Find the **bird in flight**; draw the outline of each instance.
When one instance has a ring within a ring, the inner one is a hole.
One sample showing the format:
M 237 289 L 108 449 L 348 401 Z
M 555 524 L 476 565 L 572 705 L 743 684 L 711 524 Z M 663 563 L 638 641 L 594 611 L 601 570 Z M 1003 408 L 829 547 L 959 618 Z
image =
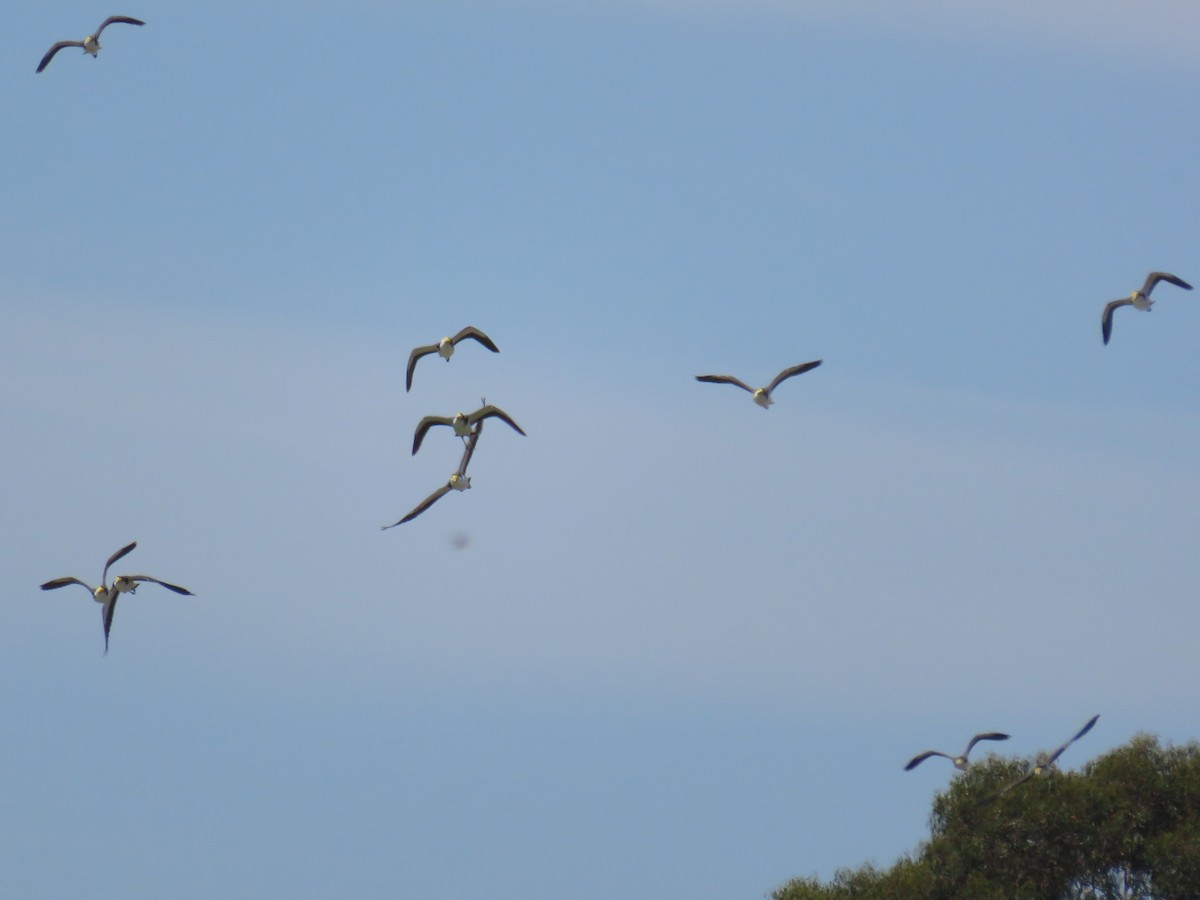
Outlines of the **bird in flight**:
M 993 799 L 1038 776 L 1048 775 L 1051 771 L 1057 758 L 1072 744 L 1090 731 L 1100 716 L 1097 714 L 1087 721 L 1085 725 L 1071 738 L 1049 754 L 1040 754 L 1031 770 L 1023 776 L 1002 789 Z
M 467 326 L 452 337 L 444 337 L 435 344 L 420 346 L 412 350 L 407 366 L 406 381 L 406 392 L 411 390 L 412 381 L 416 362 L 421 358 L 429 354 L 435 353 L 448 362 L 455 350 L 455 345 L 461 341 L 469 338 L 477 341 L 494 353 L 498 353 L 499 349 L 491 339 L 484 332 L 473 326 Z
M 975 744 L 983 740 L 1000 741 L 1009 739 L 1010 735 L 1002 733 L 980 733 L 973 737 L 961 755 L 954 756 L 935 750 L 929 750 L 915 756 L 905 767 L 905 772 L 913 769 L 926 759 L 932 756 L 939 756 L 949 759 L 957 769 L 965 771 L 968 767 L 968 756 Z
M 107 573 L 112 564 L 119 560 L 136 548 L 136 541 L 114 552 L 106 562 L 100 584 L 94 587 L 75 577 L 66 577 L 54 579 L 41 585 L 41 590 L 54 590 L 70 584 L 77 584 L 82 586 L 92 594 L 95 601 L 102 604 L 102 619 L 105 642 L 105 655 L 108 651 L 109 637 L 117 600 L 121 593 L 135 593 L 139 582 L 151 582 L 183 595 L 193 596 L 192 592 L 185 588 L 145 575 L 127 575 L 117 576 L 110 587 L 107 583 Z
M 728 375 L 709 375 L 695 376 L 697 381 L 709 383 L 725 383 L 734 385 L 752 394 L 754 402 L 765 409 L 773 404 L 772 393 L 778 385 L 789 378 L 806 372 L 822 364 L 822 359 L 796 365 L 783 370 L 765 387 L 754 389 L 736 377 Z
M 1192 286 L 1176 276 L 1168 273 L 1158 272 L 1151 272 L 1147 277 L 1141 289 L 1134 291 L 1127 297 L 1111 301 L 1105 306 L 1102 317 L 1102 332 L 1104 344 L 1109 342 L 1111 334 L 1113 313 L 1117 308 L 1131 304 L 1136 309 L 1149 312 L 1154 302 L 1150 297 L 1151 292 L 1160 281 L 1165 281 L 1186 290 L 1191 290 Z
M 436 425 L 451 426 L 455 435 L 466 439 L 474 434 L 474 427 L 484 419 L 494 417 L 510 425 L 515 431 L 524 436 L 525 432 L 505 411 L 494 405 L 485 405 L 469 414 L 461 412 L 452 417 L 434 416 L 427 416 L 421 419 L 415 431 L 412 451 L 413 455 L 417 453 L 429 429 Z
M 82 40 L 66 40 L 55 43 L 44 56 L 38 66 L 36 72 L 40 73 L 45 69 L 58 51 L 67 47 L 80 47 L 88 54 L 96 58 L 101 47 L 99 40 L 100 35 L 110 24 L 119 23 L 142 26 L 146 23 L 141 20 L 127 16 L 111 16 L 104 20 L 94 33 L 87 36 Z
M 382 530 L 387 530 L 396 526 L 410 521 L 420 515 L 451 490 L 464 491 L 471 488 L 471 478 L 465 474 L 483 428 L 484 422 L 481 418 L 468 439 L 459 466 L 446 483 L 432 493 L 401 519 L 389 525 L 382 526 Z

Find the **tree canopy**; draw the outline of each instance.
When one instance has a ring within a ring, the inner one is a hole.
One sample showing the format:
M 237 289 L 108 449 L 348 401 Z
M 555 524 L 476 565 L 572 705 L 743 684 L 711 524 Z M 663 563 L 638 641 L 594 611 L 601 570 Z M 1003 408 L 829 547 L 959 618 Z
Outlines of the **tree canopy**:
M 868 864 L 856 870 L 840 869 L 829 883 L 798 877 L 772 893 L 773 900 L 883 900 L 935 900 L 961 898 L 976 900 L 1110 900 L 1194 900 L 1200 896 L 1200 744 L 1161 748 L 1155 737 L 1143 735 L 1085 765 L 1081 773 L 1056 773 L 1014 784 L 1031 770 L 1031 762 L 992 758 L 972 766 L 935 799 L 931 816 L 931 838 L 885 872 Z

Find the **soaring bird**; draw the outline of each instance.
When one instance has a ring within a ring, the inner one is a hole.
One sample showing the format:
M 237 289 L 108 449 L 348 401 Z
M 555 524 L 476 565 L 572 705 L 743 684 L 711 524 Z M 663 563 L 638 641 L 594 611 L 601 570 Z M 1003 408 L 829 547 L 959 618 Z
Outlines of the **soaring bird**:
M 180 594 L 192 596 L 192 592 L 185 588 L 143 575 L 124 575 L 116 577 L 111 587 L 107 585 L 107 573 L 112 564 L 132 551 L 137 545 L 136 540 L 111 555 L 105 564 L 100 585 L 94 588 L 78 578 L 68 577 L 54 579 L 41 585 L 41 590 L 54 590 L 70 584 L 79 584 L 89 591 L 97 602 L 102 604 L 102 619 L 105 642 L 105 655 L 108 651 L 109 635 L 115 610 L 115 605 L 120 594 L 135 592 L 139 582 L 152 582 Z
M 964 751 L 960 756 L 954 756 L 935 750 L 929 750 L 915 756 L 905 767 L 905 771 L 910 771 L 926 759 L 932 756 L 940 756 L 951 760 L 953 764 L 957 769 L 965 771 L 968 767 L 968 755 L 977 742 L 984 740 L 1000 741 L 1009 739 L 1010 735 L 1002 733 L 979 733 L 972 738 Z
M 37 73 L 42 72 L 47 66 L 58 51 L 67 47 L 81 47 L 85 53 L 89 54 L 96 58 L 101 47 L 99 40 L 100 35 L 108 25 L 119 23 L 142 26 L 146 23 L 141 20 L 126 16 L 111 16 L 104 20 L 94 33 L 89 35 L 82 40 L 66 40 L 55 43 L 46 53 L 37 67 Z
M 382 531 L 410 521 L 420 515 L 451 490 L 464 491 L 471 487 L 471 478 L 466 475 L 466 471 L 483 428 L 484 422 L 481 418 L 474 430 L 467 439 L 463 455 L 456 471 L 452 473 L 447 483 L 437 489 L 401 519 L 389 525 L 382 526 Z
M 1050 754 L 1039 754 L 1032 769 L 1026 774 L 1000 791 L 1003 794 L 1035 777 L 1049 774 L 1057 758 L 1072 744 L 1090 731 L 1100 716 L 1097 714 L 1090 719 L 1076 734 Z
M 483 332 L 473 326 L 467 326 L 452 337 L 443 337 L 438 343 L 417 347 L 411 352 L 407 367 L 406 382 L 406 392 L 410 390 L 416 363 L 421 357 L 435 352 L 448 362 L 454 352 L 456 344 L 465 339 L 474 339 L 494 353 L 498 353 L 499 349 L 491 339 Z
M 470 414 L 460 412 L 453 417 L 427 416 L 420 420 L 415 432 L 412 452 L 414 456 L 418 451 L 428 430 L 435 425 L 444 425 L 452 427 L 455 435 L 467 439 L 474 433 L 474 426 L 486 418 L 495 417 L 508 424 L 521 435 L 527 434 L 521 428 L 505 411 L 494 405 L 485 405 Z
M 806 372 L 822 364 L 822 360 L 816 360 L 787 368 L 781 372 L 765 387 L 756 389 L 751 387 L 739 379 L 729 375 L 709 375 L 695 376 L 697 381 L 711 383 L 725 383 L 734 385 L 752 394 L 754 402 L 765 409 L 773 404 L 772 393 L 778 385 L 789 378 Z
M 1111 334 L 1113 312 L 1118 308 L 1127 305 L 1133 305 L 1137 310 L 1150 311 L 1154 301 L 1150 298 L 1150 294 L 1154 287 L 1161 281 L 1165 281 L 1186 290 L 1191 290 L 1192 286 L 1176 276 L 1168 273 L 1158 272 L 1151 272 L 1147 277 L 1141 289 L 1133 291 L 1128 297 L 1111 301 L 1105 306 L 1102 318 L 1102 332 L 1104 344 L 1108 344 Z

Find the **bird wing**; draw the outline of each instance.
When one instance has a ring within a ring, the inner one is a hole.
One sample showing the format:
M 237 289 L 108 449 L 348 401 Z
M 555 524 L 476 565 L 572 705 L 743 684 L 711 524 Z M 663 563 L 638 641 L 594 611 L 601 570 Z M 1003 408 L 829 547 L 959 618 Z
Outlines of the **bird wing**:
M 115 552 L 107 559 L 102 576 L 102 585 L 108 585 L 107 574 L 108 570 L 111 565 L 125 556 L 136 548 L 138 542 L 134 541 Z
M 67 47 L 83 47 L 85 42 L 74 40 L 58 41 L 49 49 L 41 60 L 36 70 L 37 73 L 42 72 L 47 66 L 58 51 Z
M 526 434 L 523 430 L 505 411 L 494 405 L 487 405 L 468 415 L 468 423 L 474 425 L 486 418 L 491 417 L 499 418 L 504 422 L 508 424 L 521 435 L 525 436 Z
M 1075 735 L 1059 747 L 1051 754 L 1045 760 L 1044 766 L 1048 767 L 1073 743 L 1089 732 L 1099 718 L 1099 713 L 1090 719 Z
M 969 743 L 963 755 L 967 756 L 978 742 L 984 740 L 993 740 L 997 741 L 1004 740 L 1008 740 L 1010 735 L 1002 733 L 982 733 L 974 736 Z
M 414 438 L 412 452 L 413 456 L 417 453 L 424 439 L 426 433 L 433 425 L 440 425 L 453 426 L 453 419 L 448 417 L 430 416 L 426 416 L 420 420 L 414 434 Z
M 116 603 L 120 592 L 112 591 L 106 599 L 101 610 L 103 627 L 105 642 L 105 656 L 108 652 L 109 636 L 115 611 Z
M 45 583 L 40 586 L 42 590 L 54 590 L 70 584 L 78 584 L 86 588 L 93 596 L 95 592 L 93 588 L 85 582 L 75 577 L 64 577 L 51 580 Z
M 418 516 L 431 506 L 439 499 L 452 489 L 448 481 L 447 483 L 439 488 L 401 519 L 391 525 L 383 526 L 382 531 L 407 522 Z
M 1037 767 L 1035 766 L 1027 773 L 1001 790 L 997 796 L 1002 795 L 1035 777 L 1037 773 Z
M 186 588 L 168 583 L 150 576 L 140 575 L 124 575 L 119 577 L 129 581 L 144 582 L 148 582 L 157 584 L 167 589 L 182 595 L 195 596 L 192 592 Z
M 116 23 L 121 23 L 139 26 L 145 25 L 145 22 L 128 16 L 110 16 L 101 24 L 93 35 L 98 38 L 103 30 L 110 25 Z
M 753 394 L 755 390 L 741 380 L 729 375 L 705 375 L 701 376 L 694 376 L 697 381 L 709 383 L 725 383 L 737 386 Z
M 406 380 L 406 392 L 410 390 L 414 371 L 417 360 L 424 356 L 437 351 L 438 345 L 434 344 L 417 347 L 411 352 L 407 367 Z
M 1147 277 L 1142 289 L 1142 294 L 1149 295 L 1159 281 L 1164 281 L 1187 290 L 1191 290 L 1192 286 L 1176 276 L 1172 274 L 1161 272 L 1151 272 Z
M 498 348 L 495 344 L 484 332 L 473 326 L 467 326 L 461 330 L 451 338 L 452 344 L 456 344 L 462 340 L 470 338 L 476 340 L 492 352 L 499 352 Z
M 789 378 L 806 372 L 821 365 L 824 360 L 816 360 L 801 364 L 785 369 L 776 376 L 766 388 L 768 394 L 772 393 L 778 385 Z
M 905 771 L 909 771 L 931 756 L 939 756 L 953 760 L 953 757 L 940 751 L 932 750 L 928 750 L 914 757 L 905 767 Z
M 465 449 L 458 468 L 456 472 L 460 478 L 465 476 L 466 471 L 475 450 L 476 445 L 483 429 L 484 421 L 480 420 L 475 426 L 473 433 L 467 440 Z
M 1133 303 L 1132 299 L 1127 297 L 1111 301 L 1105 306 L 1102 318 L 1102 332 L 1104 345 L 1108 344 L 1111 335 L 1113 310 L 1125 305 L 1130 305 Z

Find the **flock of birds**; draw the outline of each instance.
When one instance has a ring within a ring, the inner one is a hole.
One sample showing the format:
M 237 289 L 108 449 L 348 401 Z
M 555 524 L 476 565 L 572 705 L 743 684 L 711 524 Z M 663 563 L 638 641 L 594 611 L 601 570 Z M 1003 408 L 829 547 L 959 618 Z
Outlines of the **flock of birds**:
M 481 407 L 470 413 L 460 412 L 450 417 L 430 415 L 421 419 L 415 431 L 412 452 L 413 456 L 418 452 L 429 429 L 436 425 L 450 426 L 455 435 L 463 439 L 465 448 L 457 468 L 446 483 L 437 489 L 397 522 L 382 527 L 385 530 L 410 521 L 420 515 L 451 490 L 464 491 L 472 487 L 466 471 L 487 418 L 499 418 L 524 437 L 525 431 L 505 411 L 481 399 Z M 406 375 L 406 393 L 411 390 L 416 363 L 425 356 L 435 353 L 448 363 L 453 355 L 457 344 L 466 339 L 475 340 L 495 354 L 500 350 L 489 336 L 475 326 L 467 326 L 452 337 L 444 337 L 437 343 L 413 348 L 409 358 Z
M 481 399 L 481 408 L 449 416 L 427 415 L 419 421 L 414 434 L 412 454 L 416 454 L 433 426 L 448 426 L 465 444 L 458 466 L 448 480 L 399 520 L 382 528 L 386 530 L 415 519 L 452 490 L 465 491 L 472 486 L 467 471 L 487 419 L 496 417 L 524 437 L 525 431 L 506 411 Z M 134 541 L 113 553 L 106 561 L 99 585 L 93 587 L 77 577 L 56 578 L 41 585 L 42 590 L 54 590 L 75 583 L 87 589 L 101 608 L 106 655 L 117 600 L 122 593 L 135 593 L 140 583 L 151 582 L 181 595 L 194 596 L 189 589 L 146 575 L 118 575 L 108 584 L 109 568 L 137 547 Z M 1193 286 L 1171 273 L 1151 272 L 1140 289 L 1106 304 L 1101 317 L 1102 341 L 1107 345 L 1111 339 L 1113 313 L 1126 305 L 1147 313 L 1152 307 L 1151 291 L 1162 281 L 1188 291 Z M 435 354 L 448 363 L 460 342 L 471 339 L 495 354 L 500 350 L 488 335 L 474 326 L 467 326 L 452 336 L 443 337 L 439 342 L 413 348 L 407 363 L 406 392 L 411 391 L 416 364 L 423 357 Z M 731 384 L 751 394 L 753 401 L 765 410 L 774 403 L 773 393 L 784 381 L 820 366 L 823 360 L 818 359 L 785 368 L 764 387 L 755 388 L 731 375 L 696 375 L 697 382 Z M 94 58 L 99 55 L 101 34 L 110 24 L 145 25 L 141 19 L 116 15 L 106 18 L 94 32 L 79 40 L 62 40 L 52 45 L 38 64 L 36 72 L 44 71 L 59 51 L 69 47 L 79 47 Z M 1098 719 L 1098 715 L 1092 717 L 1075 735 L 1051 753 L 1040 755 L 1029 772 L 988 799 L 994 799 L 1034 777 L 1051 773 L 1058 757 L 1072 744 L 1090 731 Z M 976 733 L 961 755 L 954 756 L 937 750 L 928 750 L 913 757 L 904 770 L 911 770 L 930 757 L 939 756 L 950 760 L 957 770 L 967 770 L 970 751 L 981 741 L 1007 741 L 1010 735 L 998 732 Z
M 1054 769 L 1056 761 L 1066 749 L 1090 731 L 1099 718 L 1099 713 L 1090 719 L 1077 733 L 1052 752 L 1039 754 L 1030 770 L 1024 775 L 995 793 L 985 798 L 982 803 L 990 803 L 1011 790 L 1035 777 L 1049 775 Z M 905 771 L 912 770 L 925 760 L 933 756 L 939 756 L 950 760 L 957 770 L 966 771 L 969 765 L 969 755 L 974 746 L 981 741 L 1001 741 L 1010 739 L 1010 735 L 998 732 L 988 732 L 974 735 L 961 755 L 955 756 L 936 750 L 927 750 L 913 757 L 905 767 Z

